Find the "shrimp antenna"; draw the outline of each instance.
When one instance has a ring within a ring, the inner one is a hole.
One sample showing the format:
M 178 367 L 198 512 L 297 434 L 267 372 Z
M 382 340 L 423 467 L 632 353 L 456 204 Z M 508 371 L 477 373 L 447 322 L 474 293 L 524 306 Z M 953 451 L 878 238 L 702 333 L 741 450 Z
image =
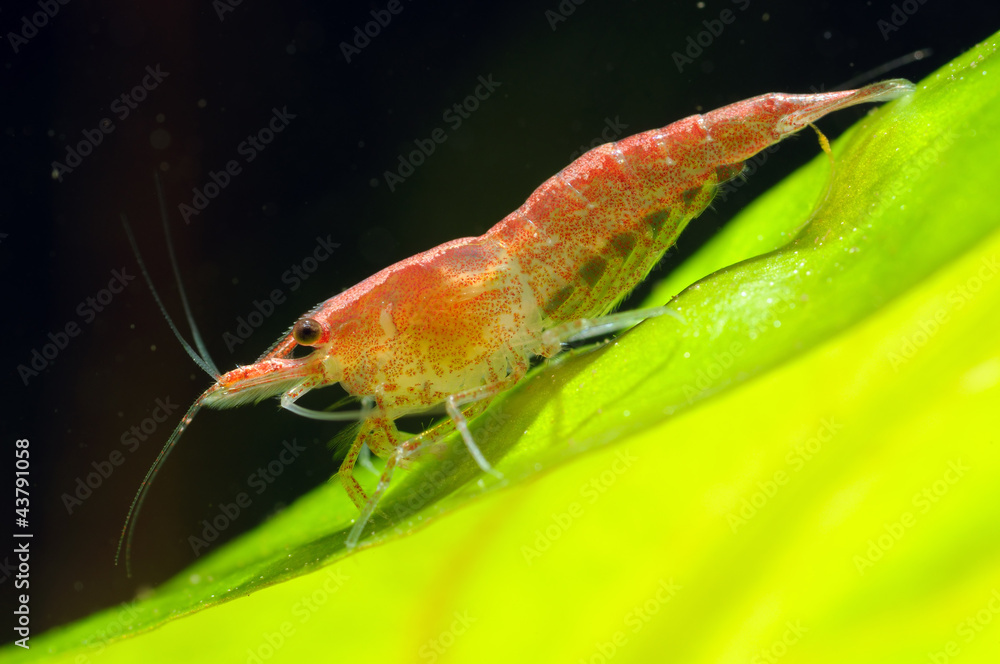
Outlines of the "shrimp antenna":
M 132 249 L 144 278 L 161 312 L 175 336 L 193 361 L 211 377 L 217 381 L 221 374 L 210 356 L 193 317 L 182 281 L 170 233 L 167 212 L 158 174 L 154 174 L 161 215 L 168 252 L 187 320 L 192 331 L 194 342 L 200 352 L 196 352 L 184 338 L 166 309 L 151 279 L 126 216 L 122 213 L 121 218 Z
M 144 278 L 161 312 L 178 341 L 197 365 L 218 382 L 220 374 L 209 353 L 192 314 L 181 277 L 169 229 L 169 219 L 158 173 L 153 172 L 162 223 L 169 257 L 184 309 L 198 352 L 193 349 L 184 338 L 166 309 L 152 281 L 125 213 L 121 215 L 123 226 Z M 131 504 L 124 523 L 116 551 L 115 562 L 117 566 L 124 543 L 127 576 L 131 578 L 131 550 L 135 526 L 153 480 L 186 428 L 200 409 L 204 399 L 203 395 L 195 401 L 171 435 L 147 472 Z
M 880 77 L 888 72 L 916 61 L 919 61 L 932 55 L 934 51 L 930 48 L 922 48 L 894 59 L 870 70 L 856 76 L 830 90 L 835 91 L 852 89 L 857 87 L 861 84 Z
M 185 315 L 192 332 L 193 339 L 201 357 L 212 370 L 212 378 L 218 378 L 220 373 L 210 355 L 201 335 L 189 305 L 175 253 L 169 226 L 169 218 L 163 193 L 158 173 L 154 172 L 154 179 L 168 254 L 177 285 Z
M 115 565 L 118 564 L 123 545 L 125 546 L 125 560 L 127 576 L 131 579 L 131 552 L 135 526 L 153 480 L 156 474 L 165 462 L 183 432 L 202 406 L 204 395 L 201 396 L 193 404 L 172 433 L 147 472 L 129 508 L 120 536 L 115 555 Z

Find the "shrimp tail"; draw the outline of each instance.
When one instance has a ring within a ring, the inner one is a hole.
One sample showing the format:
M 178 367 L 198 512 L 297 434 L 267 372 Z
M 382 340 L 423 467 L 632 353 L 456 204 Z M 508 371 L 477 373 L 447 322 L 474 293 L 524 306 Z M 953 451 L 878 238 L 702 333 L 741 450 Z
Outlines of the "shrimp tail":
M 828 113 L 861 103 L 869 103 L 889 101 L 913 93 L 915 85 L 904 79 L 892 79 L 871 84 L 860 89 L 810 95 L 802 95 L 807 98 L 801 102 L 801 107 L 778 120 L 776 130 L 784 136 L 811 124 Z M 814 96 L 815 100 L 807 99 Z
M 744 161 L 760 151 L 814 123 L 827 114 L 858 104 L 888 101 L 907 95 L 916 88 L 913 84 L 903 79 L 894 79 L 875 83 L 853 90 L 798 95 L 779 93 L 766 94 L 729 105 L 696 118 L 700 120 L 692 126 L 695 136 L 703 140 L 705 136 L 711 136 L 712 147 L 705 147 L 707 157 L 716 159 L 722 163 L 736 163 Z

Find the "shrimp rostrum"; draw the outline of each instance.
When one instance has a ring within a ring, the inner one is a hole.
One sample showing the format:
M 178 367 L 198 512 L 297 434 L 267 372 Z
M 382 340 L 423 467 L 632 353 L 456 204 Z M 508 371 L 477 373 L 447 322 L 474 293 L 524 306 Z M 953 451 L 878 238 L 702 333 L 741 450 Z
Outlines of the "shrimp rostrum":
M 545 182 L 521 206 L 482 235 L 451 241 L 395 264 L 312 309 L 257 362 L 225 373 L 197 400 L 163 450 L 148 479 L 199 407 L 229 408 L 277 396 L 286 410 L 321 419 L 345 419 L 342 413 L 306 410 L 295 402 L 307 392 L 337 383 L 366 404 L 360 429 L 337 475 L 363 517 L 352 534 L 353 542 L 374 506 L 352 473 L 363 446 L 387 460 L 380 491 L 396 463 L 428 442 L 425 436 L 403 439 L 394 422 L 397 418 L 444 404 L 452 425 L 435 428 L 436 435 L 455 426 L 482 470 L 495 473 L 469 433 L 467 420 L 482 411 L 493 397 L 514 385 L 527 373 L 530 358 L 554 356 L 566 341 L 622 329 L 648 317 L 670 312 L 666 308 L 611 314 L 612 310 L 653 268 L 689 222 L 707 208 L 720 184 L 739 175 L 746 159 L 833 111 L 859 103 L 891 100 L 914 89 L 906 80 L 890 80 L 855 90 L 804 95 L 766 94 L 592 149 Z M 312 350 L 306 357 L 292 356 L 302 346 Z M 148 482 L 137 495 L 140 504 Z

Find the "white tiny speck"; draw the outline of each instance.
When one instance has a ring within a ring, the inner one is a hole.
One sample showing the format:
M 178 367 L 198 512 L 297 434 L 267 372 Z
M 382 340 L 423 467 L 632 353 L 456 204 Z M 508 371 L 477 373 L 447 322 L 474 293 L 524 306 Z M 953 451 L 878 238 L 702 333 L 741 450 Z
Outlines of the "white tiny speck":
M 627 410 L 623 412 L 624 417 L 629 417 L 630 415 L 630 411 Z
M 741 294 L 742 297 L 747 297 L 747 293 L 746 291 L 742 291 Z
M 685 352 L 683 355 L 684 358 L 686 359 L 690 358 L 690 352 Z
M 773 324 L 774 327 L 777 328 L 781 327 L 781 321 L 779 320 L 775 320 Z

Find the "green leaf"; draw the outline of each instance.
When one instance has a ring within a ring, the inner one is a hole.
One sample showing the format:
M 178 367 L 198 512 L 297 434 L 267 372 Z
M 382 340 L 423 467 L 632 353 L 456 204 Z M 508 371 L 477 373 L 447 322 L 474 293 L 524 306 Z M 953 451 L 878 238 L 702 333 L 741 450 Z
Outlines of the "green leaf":
M 143 600 L 33 639 L 30 652 L 8 647 L 4 656 L 57 661 L 179 661 L 436 660 L 731 661 L 834 662 L 995 661 L 1000 604 L 1000 452 L 997 439 L 1000 386 L 1000 232 L 1000 219 L 990 195 L 1000 145 L 999 79 L 995 36 L 923 82 L 914 95 L 876 110 L 835 143 L 834 177 L 824 154 L 770 192 L 656 289 L 652 302 L 667 301 L 685 317 L 652 319 L 603 347 L 566 355 L 541 367 L 473 423 L 473 435 L 506 479 L 483 477 L 455 437 L 395 479 L 369 529 L 369 548 L 345 562 L 344 538 L 355 512 L 337 485 L 317 490 L 268 523 L 190 568 Z M 458 507 L 467 508 L 409 537 L 388 541 Z M 153 633 L 105 644 L 159 626 Z

